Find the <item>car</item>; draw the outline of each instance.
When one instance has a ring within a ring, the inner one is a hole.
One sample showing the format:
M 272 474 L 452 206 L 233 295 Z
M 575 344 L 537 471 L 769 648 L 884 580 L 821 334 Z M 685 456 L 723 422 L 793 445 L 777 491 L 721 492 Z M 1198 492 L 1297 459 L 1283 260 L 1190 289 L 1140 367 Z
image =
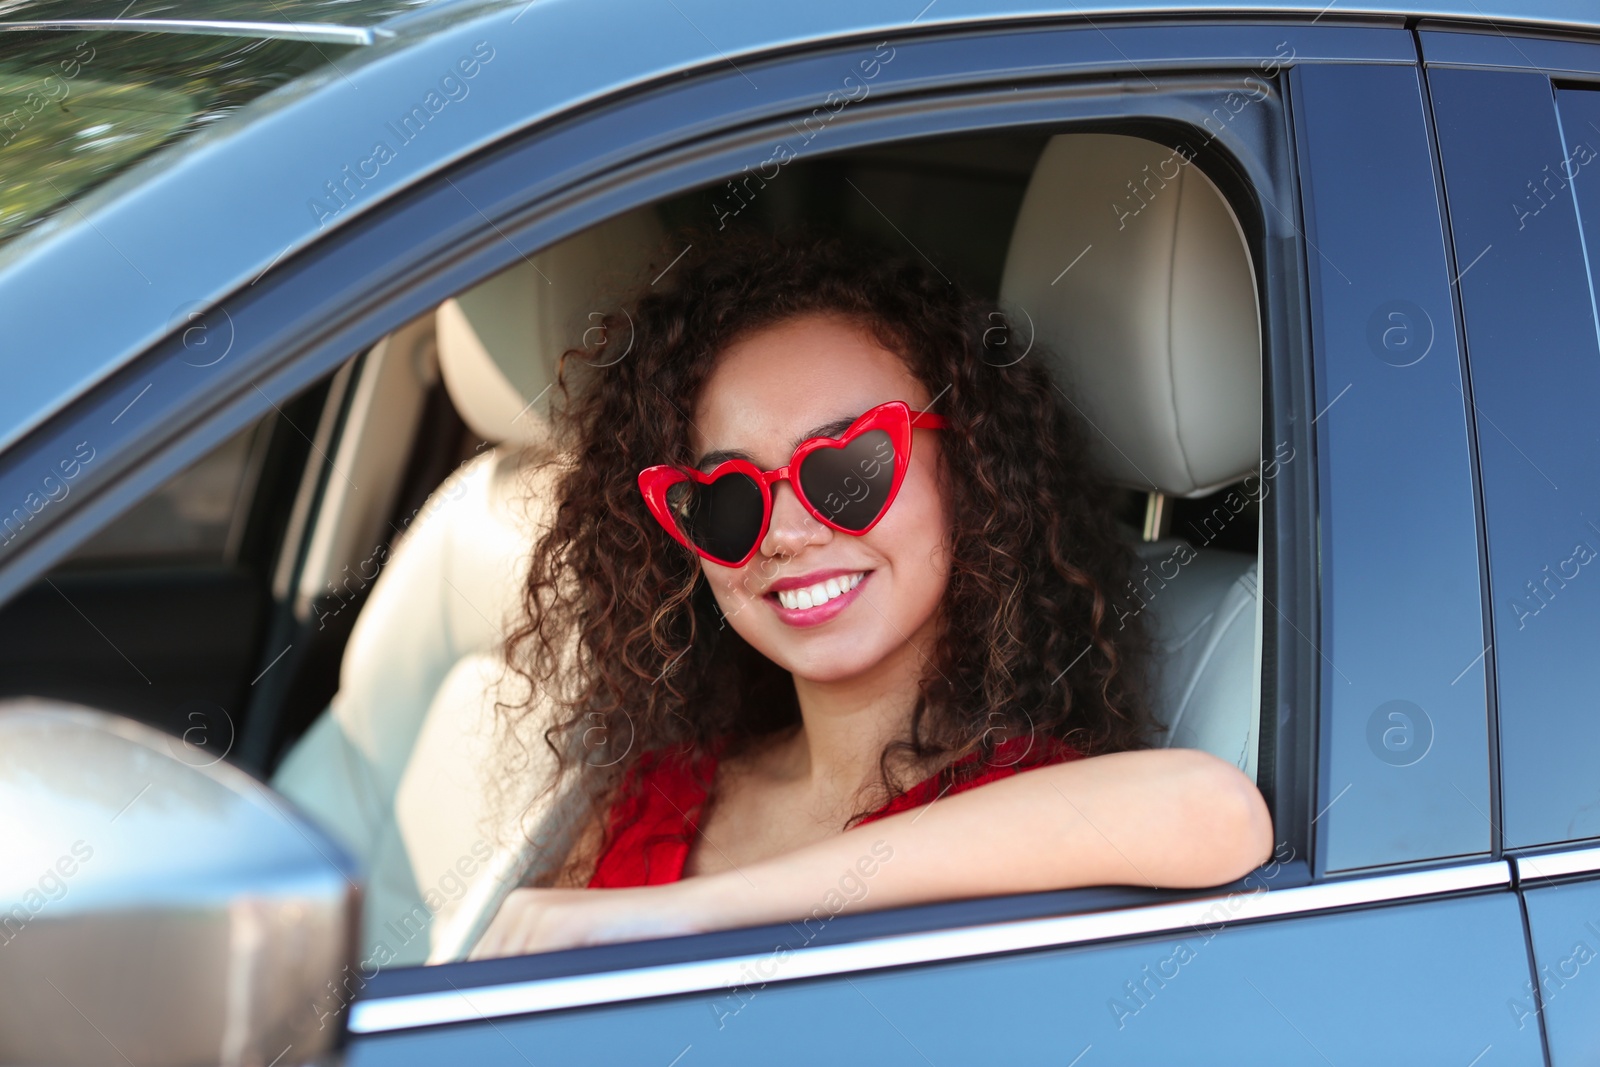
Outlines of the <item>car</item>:
M 7 1063 L 746 1063 L 1592 1063 L 1600 1037 L 1600 715 L 1600 581 L 1586 567 L 1600 555 L 1600 318 L 1588 248 L 1600 202 L 1600 16 L 1570 0 L 1216 4 L 1143 0 L 811 4 L 772 9 L 681 0 L 236 0 L 209 6 L 136 0 L 112 19 L 57 0 L 15 0 L 0 15 L 0 160 L 0 792 L 0 1061 Z M 1006 351 L 1049 360 L 1088 421 L 1144 564 L 1115 607 L 1151 623 L 1167 743 L 1211 751 L 1252 776 L 1272 809 L 1276 846 L 1268 862 L 1236 883 L 1194 891 L 1108 886 L 864 911 L 842 897 L 801 922 L 488 960 L 466 958 L 502 898 L 564 849 L 571 797 L 499 797 L 488 774 L 498 658 L 543 503 L 529 461 L 544 455 L 554 359 L 601 322 L 616 293 L 671 271 L 674 234 L 807 221 L 897 246 L 1007 307 Z

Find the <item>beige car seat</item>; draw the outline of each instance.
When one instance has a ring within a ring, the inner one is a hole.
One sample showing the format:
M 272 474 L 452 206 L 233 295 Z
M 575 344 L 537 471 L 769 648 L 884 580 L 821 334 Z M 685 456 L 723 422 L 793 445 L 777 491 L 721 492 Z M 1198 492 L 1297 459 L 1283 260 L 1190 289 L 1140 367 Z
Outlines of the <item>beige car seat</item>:
M 339 693 L 279 767 L 271 784 L 323 824 L 359 861 L 366 871 L 362 962 L 382 967 L 464 957 L 515 880 L 539 863 L 564 855 L 572 828 L 568 798 L 543 795 L 519 822 L 518 814 L 548 779 L 553 765 L 537 720 L 522 731 L 531 760 L 522 781 L 504 781 L 494 707 L 503 684 L 514 698 L 518 681 L 504 676 L 501 648 L 518 615 L 529 555 L 544 522 L 549 493 L 528 478 L 531 462 L 549 455 L 547 404 L 559 353 L 579 344 L 603 295 L 630 286 L 663 236 L 652 209 L 625 215 L 570 238 L 442 305 L 434 318 L 441 374 L 454 405 L 472 431 L 495 446 L 465 464 L 434 492 L 394 548 L 354 628 L 342 661 Z
M 1142 138 L 1104 134 L 1073 134 L 1053 137 L 1035 168 L 1014 228 L 1000 293 L 1022 338 L 1049 350 L 1062 390 L 1091 425 L 1101 469 L 1118 484 L 1180 497 L 1198 497 L 1260 472 L 1262 349 L 1257 287 L 1248 245 L 1234 214 L 1217 187 L 1181 153 Z M 1195 528 L 1192 540 L 1169 539 L 1139 546 L 1147 566 L 1132 592 L 1116 597 L 1123 609 L 1144 615 L 1156 643 L 1155 713 L 1168 727 L 1165 745 L 1203 749 L 1234 763 L 1255 779 L 1258 735 L 1261 618 L 1256 557 L 1206 545 L 1244 504 L 1227 496 L 1220 516 Z

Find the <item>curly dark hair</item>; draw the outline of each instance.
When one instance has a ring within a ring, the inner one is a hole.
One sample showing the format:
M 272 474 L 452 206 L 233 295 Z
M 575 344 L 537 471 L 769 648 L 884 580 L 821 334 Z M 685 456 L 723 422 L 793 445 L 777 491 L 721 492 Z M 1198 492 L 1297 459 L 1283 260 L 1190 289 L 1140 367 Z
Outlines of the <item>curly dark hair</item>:
M 640 787 L 629 771 L 647 753 L 735 751 L 799 723 L 793 679 L 725 625 L 696 557 L 660 530 L 636 488 L 639 470 L 663 462 L 691 465 L 690 414 L 720 352 L 747 333 L 805 314 L 848 316 L 903 359 L 951 425 L 941 442 L 952 498 L 951 562 L 940 627 L 908 731 L 879 756 L 884 804 L 909 787 L 895 767 L 943 765 L 941 786 L 978 772 L 1001 740 L 1037 731 L 1071 744 L 1087 755 L 1147 747 L 1158 727 L 1145 706 L 1147 642 L 1138 614 L 1115 613 L 1113 598 L 1128 586 L 1134 554 L 1116 530 L 1110 492 L 1091 471 L 1087 432 L 1056 386 L 1038 350 L 1016 359 L 1002 314 L 921 263 L 823 237 L 699 233 L 670 244 L 693 249 L 671 267 L 666 284 L 647 287 L 606 318 L 594 344 L 561 357 L 555 439 L 561 455 L 553 523 L 534 551 L 523 600 L 525 617 L 506 641 L 507 664 L 537 691 L 556 695 L 557 721 L 544 732 L 562 774 L 578 772 L 598 816 Z M 514 724 L 530 705 L 500 707 Z

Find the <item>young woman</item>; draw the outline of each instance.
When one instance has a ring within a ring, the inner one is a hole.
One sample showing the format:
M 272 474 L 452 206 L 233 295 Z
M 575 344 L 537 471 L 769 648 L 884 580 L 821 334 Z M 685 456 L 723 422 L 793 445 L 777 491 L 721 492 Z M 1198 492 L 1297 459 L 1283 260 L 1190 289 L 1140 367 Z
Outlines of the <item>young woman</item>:
M 607 323 L 583 358 L 560 425 L 567 456 L 553 527 L 535 552 L 525 597 L 527 623 L 508 640 L 508 661 L 564 711 L 545 737 L 592 802 L 588 824 L 555 879 L 511 892 L 473 955 L 502 955 L 812 917 L 851 886 L 851 909 L 1100 884 L 1200 887 L 1233 881 L 1269 858 L 1273 836 L 1264 799 L 1239 769 L 1202 751 L 1152 748 L 1153 721 L 1142 701 L 1145 648 L 1137 617 L 1117 619 L 1110 598 L 1126 584 L 1130 557 L 1087 461 L 1086 439 L 1038 356 L 1010 356 L 998 314 L 915 261 L 886 259 L 827 240 L 699 237 L 691 254 Z

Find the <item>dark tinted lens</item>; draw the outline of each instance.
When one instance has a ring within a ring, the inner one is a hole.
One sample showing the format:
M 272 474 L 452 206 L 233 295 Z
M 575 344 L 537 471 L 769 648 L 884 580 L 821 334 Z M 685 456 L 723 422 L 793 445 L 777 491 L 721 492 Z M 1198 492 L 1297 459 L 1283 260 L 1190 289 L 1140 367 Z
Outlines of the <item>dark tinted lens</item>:
M 730 473 L 707 485 L 691 481 L 677 483 L 667 490 L 667 500 L 684 534 L 697 546 L 715 558 L 730 563 L 736 563 L 748 554 L 759 536 L 763 515 L 762 495 L 758 483 L 743 473 Z
M 828 520 L 848 530 L 863 530 L 883 512 L 894 478 L 896 456 L 889 434 L 881 430 L 872 430 L 861 435 L 842 448 L 821 448 L 809 454 L 802 463 L 799 472 L 800 485 L 807 499 Z

